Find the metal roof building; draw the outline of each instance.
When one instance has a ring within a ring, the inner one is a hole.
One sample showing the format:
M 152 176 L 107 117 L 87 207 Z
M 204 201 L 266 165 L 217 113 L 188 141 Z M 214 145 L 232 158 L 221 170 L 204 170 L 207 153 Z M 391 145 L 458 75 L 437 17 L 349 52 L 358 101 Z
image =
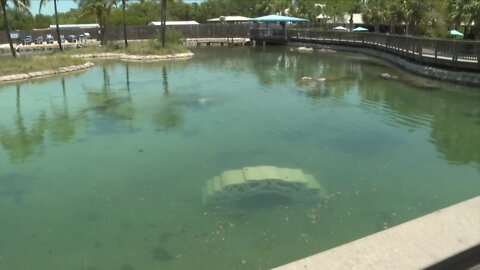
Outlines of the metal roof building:
M 59 27 L 61 29 L 83 29 L 96 28 L 100 28 L 100 25 L 95 23 L 96 24 L 60 24 Z M 50 25 L 50 30 L 54 30 L 56 29 L 56 25 Z
M 199 23 L 195 21 L 166 21 L 166 25 L 168 26 L 183 25 L 198 25 Z M 147 24 L 150 26 L 160 26 L 161 24 L 161 22 L 159 21 L 153 21 Z

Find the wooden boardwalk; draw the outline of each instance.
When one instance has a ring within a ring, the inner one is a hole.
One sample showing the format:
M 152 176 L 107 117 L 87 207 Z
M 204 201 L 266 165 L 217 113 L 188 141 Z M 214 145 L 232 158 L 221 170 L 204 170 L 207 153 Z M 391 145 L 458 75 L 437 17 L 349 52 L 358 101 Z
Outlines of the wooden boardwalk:
M 238 37 L 234 38 L 187 38 L 185 41 L 185 45 L 188 46 L 244 46 L 249 44 L 250 40 L 247 38 L 241 38 Z
M 471 71 L 480 72 L 480 42 L 474 41 L 435 39 L 407 36 L 403 36 L 372 33 L 339 32 L 331 31 L 322 31 L 314 29 L 306 29 L 300 30 L 296 29 L 288 30 L 286 39 L 282 33 L 282 35 L 268 29 L 251 29 L 250 34 L 251 39 L 260 42 L 265 41 L 268 43 L 270 41 L 274 42 L 281 38 L 286 42 L 295 42 L 326 45 L 334 45 L 373 49 L 400 57 L 406 60 L 423 65 L 440 67 L 448 69 Z
M 449 55 L 441 55 L 437 54 L 429 48 L 419 48 L 416 50 L 410 50 L 395 46 L 389 46 L 385 44 L 366 41 L 360 41 L 352 39 L 343 39 L 325 40 L 301 36 L 291 37 L 290 41 L 297 42 L 317 44 L 353 46 L 354 47 L 374 48 L 380 51 L 387 52 L 419 63 L 456 69 L 476 70 L 480 70 L 480 65 L 479 61 L 480 57 L 470 56 L 459 57 L 453 54 Z

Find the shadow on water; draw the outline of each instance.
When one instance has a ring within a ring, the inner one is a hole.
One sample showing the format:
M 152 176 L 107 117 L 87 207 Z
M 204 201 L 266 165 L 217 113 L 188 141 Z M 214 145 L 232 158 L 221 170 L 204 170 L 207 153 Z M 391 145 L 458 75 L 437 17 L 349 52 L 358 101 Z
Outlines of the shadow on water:
M 477 123 L 478 107 L 480 103 L 480 94 L 459 93 L 448 91 L 420 91 L 405 87 L 401 83 L 393 82 L 372 84 L 369 76 L 359 81 L 359 93 L 362 99 L 371 104 L 383 104 L 384 116 L 389 124 L 399 127 L 407 127 L 413 131 L 426 127 L 430 127 L 430 142 L 434 144 L 437 150 L 443 158 L 453 163 L 465 164 L 470 162 L 474 162 L 480 165 L 480 141 L 478 137 L 480 133 L 480 127 Z
M 402 140 L 377 132 L 369 132 L 357 132 L 356 136 L 337 136 L 331 140 L 331 145 L 337 150 L 343 153 L 349 154 L 358 158 L 369 156 L 378 155 L 385 155 L 393 152 L 397 149 L 402 146 L 403 142 Z
M 86 95 L 89 108 L 83 111 L 87 113 L 91 112 L 95 113 L 89 117 L 93 127 L 94 134 L 101 135 L 116 133 L 126 130 L 129 132 L 134 132 L 133 121 L 135 117 L 135 112 L 130 92 L 130 78 L 128 65 L 126 69 L 126 88 L 119 90 L 112 90 L 110 84 L 110 77 L 107 70 L 105 64 L 102 68 L 103 78 L 103 86 L 99 89 L 89 89 Z
M 234 204 L 239 208 L 247 210 L 250 209 L 255 209 L 265 207 L 265 208 L 282 205 L 283 206 L 292 204 L 293 202 L 292 198 L 288 196 L 282 194 L 274 193 L 268 193 L 264 194 L 256 194 L 248 197 L 244 197 Z
M 173 260 L 174 258 L 170 252 L 166 249 L 162 247 L 157 247 L 151 250 L 151 252 L 152 254 L 154 259 L 160 262 L 167 262 Z
M 184 120 L 183 113 L 180 107 L 176 104 L 175 99 L 176 101 L 175 95 L 170 93 L 168 79 L 168 74 L 166 65 L 162 65 L 162 76 L 163 96 L 157 109 L 153 116 L 152 121 L 156 128 L 156 131 L 164 131 L 168 133 L 171 129 L 179 128 L 183 124 Z
M 19 84 L 16 85 L 16 108 L 14 122 L 14 132 L 0 125 L 0 142 L 12 161 L 12 162 L 17 163 L 25 162 L 27 158 L 36 152 L 36 148 L 42 145 L 44 140 L 44 134 L 47 128 L 47 120 L 44 112 L 39 113 L 33 127 L 29 129 L 26 125 L 22 114 L 21 97 L 21 89 Z
M 86 125 L 87 119 L 84 114 L 80 114 L 72 116 L 69 111 L 68 106 L 67 94 L 65 84 L 65 80 L 62 76 L 61 80 L 62 92 L 62 108 L 58 108 L 50 101 L 50 106 L 53 113 L 53 119 L 48 120 L 48 129 L 49 129 L 51 138 L 55 141 L 64 143 L 69 142 L 74 139 L 77 131 L 78 126 L 82 125 Z
M 24 174 L 14 173 L 9 173 L 11 174 L 0 175 L 0 198 L 10 198 L 16 203 L 22 202 L 24 196 L 28 194 L 29 188 L 27 187 L 31 184 L 32 178 L 29 176 Z

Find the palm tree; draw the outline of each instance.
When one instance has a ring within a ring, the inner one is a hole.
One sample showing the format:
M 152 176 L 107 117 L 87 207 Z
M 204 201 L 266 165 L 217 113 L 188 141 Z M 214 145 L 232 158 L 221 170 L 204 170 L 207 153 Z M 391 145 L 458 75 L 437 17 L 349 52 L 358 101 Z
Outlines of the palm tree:
M 10 34 L 10 29 L 7 16 L 7 0 L 0 0 L 0 5 L 2 10 L 4 22 L 4 26 L 7 36 L 11 51 L 13 57 L 16 58 L 16 51 L 14 47 L 13 46 L 12 40 Z M 28 9 L 30 2 L 29 0 L 11 0 L 14 6 L 30 13 Z
M 78 2 L 81 9 L 81 16 L 84 16 L 92 14 L 95 15 L 96 19 L 100 26 L 101 35 L 100 37 L 102 47 L 105 45 L 105 35 L 107 28 L 107 19 L 110 14 L 112 7 L 116 5 L 116 0 L 74 0 Z
M 122 4 L 123 22 L 124 38 L 125 48 L 129 47 L 128 46 L 127 34 L 126 19 L 126 1 L 128 0 L 122 0 Z
M 363 19 L 366 23 L 373 24 L 375 27 L 375 32 L 379 32 L 379 26 L 387 21 L 387 12 L 386 1 L 384 0 L 370 0 L 365 6 L 364 8 Z
M 478 14 L 480 14 L 480 0 L 448 0 L 446 7 L 450 21 L 453 27 L 457 28 L 463 23 L 465 23 L 465 32 L 467 27 L 468 26 L 476 26 L 473 28 L 479 29 L 480 21 Z
M 55 19 L 56 27 L 57 41 L 61 52 L 62 51 L 63 53 L 63 47 L 61 42 L 59 25 L 59 21 L 57 9 L 57 1 L 59 0 L 53 0 L 54 4 Z M 48 1 L 49 0 L 40 0 L 39 14 L 41 11 L 42 6 L 46 5 Z
M 399 2 L 396 6 L 397 11 L 399 12 L 399 16 L 406 22 L 406 35 L 415 34 L 419 34 L 419 27 L 422 23 L 431 20 L 432 0 L 396 0 Z
M 166 26 L 167 8 L 167 0 L 162 0 L 162 4 L 161 19 L 161 39 L 162 47 L 165 47 L 166 41 Z
M 351 32 L 353 28 L 353 14 L 356 13 L 360 12 L 363 6 L 362 5 L 360 1 L 361 0 L 350 0 L 348 3 L 347 10 L 350 15 L 349 22 L 349 28 Z
M 470 25 L 472 21 L 473 22 L 475 26 L 476 31 L 477 35 L 480 31 L 480 15 L 479 17 L 480 11 L 480 0 L 472 0 L 472 1 L 469 6 L 470 21 Z

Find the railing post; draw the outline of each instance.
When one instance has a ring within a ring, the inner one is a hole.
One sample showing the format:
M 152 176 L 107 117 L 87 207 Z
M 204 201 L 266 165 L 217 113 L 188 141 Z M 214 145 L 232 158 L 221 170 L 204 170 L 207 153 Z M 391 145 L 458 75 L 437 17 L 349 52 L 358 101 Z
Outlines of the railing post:
M 409 37 L 405 37 L 406 40 L 404 41 L 406 41 L 404 45 L 403 52 L 405 58 L 407 58 L 407 52 L 409 47 L 410 39 Z
M 438 57 L 438 43 L 440 42 L 436 41 L 435 42 L 435 64 L 437 64 L 438 59 L 437 55 Z
M 413 40 L 411 49 L 413 60 L 414 61 L 418 60 L 417 59 L 416 54 L 417 41 L 417 38 L 412 37 L 412 42 Z
M 419 40 L 419 62 L 422 63 L 423 59 L 423 39 L 419 39 L 418 42 Z
M 457 67 L 457 61 L 458 57 L 457 52 L 457 46 L 456 41 L 453 41 L 453 52 L 452 59 L 454 66 L 453 64 L 455 71 Z
M 480 42 L 476 42 L 478 43 L 475 43 L 475 45 L 474 49 L 475 53 L 477 56 L 477 67 L 480 72 Z

